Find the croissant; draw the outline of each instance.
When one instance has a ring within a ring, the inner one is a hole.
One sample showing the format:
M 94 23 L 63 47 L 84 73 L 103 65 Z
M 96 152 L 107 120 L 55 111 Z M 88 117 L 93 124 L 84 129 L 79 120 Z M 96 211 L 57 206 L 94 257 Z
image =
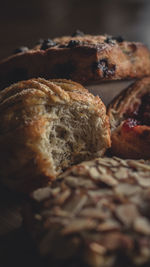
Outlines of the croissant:
M 108 113 L 110 121 L 111 129 L 111 133 L 112 145 L 111 150 L 113 154 L 119 156 L 123 158 L 136 158 L 134 159 L 142 158 L 146 159 L 150 158 L 150 77 L 147 77 L 135 82 L 131 86 L 126 89 L 114 99 L 108 108 Z
M 106 114 L 106 110 L 104 105 L 98 96 L 96 97 L 88 92 L 86 89 L 79 84 L 68 80 L 47 80 L 40 78 L 18 82 L 0 92 L 0 178 L 2 182 L 10 188 L 16 190 L 23 192 L 29 192 L 36 188 L 44 185 L 52 179 L 56 178 L 58 174 L 71 165 L 82 161 L 88 159 L 103 155 L 105 151 L 110 145 L 110 131 L 108 118 Z

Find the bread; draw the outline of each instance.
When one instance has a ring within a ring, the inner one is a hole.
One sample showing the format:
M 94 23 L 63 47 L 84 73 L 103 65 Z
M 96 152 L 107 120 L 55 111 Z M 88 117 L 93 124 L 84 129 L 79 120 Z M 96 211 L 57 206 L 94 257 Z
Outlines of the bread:
M 50 186 L 34 191 L 31 196 L 31 200 L 24 210 L 24 223 L 31 235 L 36 245 L 41 256 L 49 259 L 49 266 L 55 266 L 55 264 L 51 264 L 52 261 L 59 263 L 56 266 L 72 266 L 66 263 L 74 262 L 74 266 L 109 267 L 117 267 L 121 266 L 125 267 L 142 266 L 147 263 L 149 267 L 150 261 L 150 219 L 149 215 L 150 201 L 150 163 L 143 160 L 122 160 L 118 158 L 99 158 L 72 167 L 63 174 L 54 182 Z
M 98 156 L 102 156 L 107 148 L 110 147 L 110 131 L 108 118 L 106 115 L 106 110 L 104 105 L 98 96 L 96 97 L 91 94 L 81 85 L 71 81 L 65 80 L 47 80 L 39 78 L 19 82 L 1 91 L 0 96 L 0 178 L 5 185 L 12 189 L 24 192 L 28 192 L 47 183 L 50 179 L 54 179 L 61 172 L 69 166 L 80 162 L 86 159 L 90 159 Z
M 150 77 L 147 77 L 135 82 L 135 83 L 119 94 L 119 96 L 114 99 L 110 105 L 108 109 L 108 114 L 110 119 L 111 129 L 112 148 L 111 149 L 112 153 L 123 158 L 139 158 L 150 159 Z
M 71 79 L 75 81 L 80 82 L 83 84 L 89 84 L 94 82 L 98 83 L 103 80 L 111 80 L 139 78 L 150 74 L 150 54 L 146 46 L 140 43 L 124 41 L 122 37 L 115 37 L 103 35 L 94 36 L 93 35 L 80 35 L 60 37 L 52 40 L 48 39 L 43 41 L 32 49 L 28 49 L 24 47 L 15 51 L 17 53 L 5 59 L 0 62 L 0 88 L 2 89 L 11 84 L 20 80 L 25 80 L 30 78 L 41 77 L 48 79 L 51 78 L 62 78 Z

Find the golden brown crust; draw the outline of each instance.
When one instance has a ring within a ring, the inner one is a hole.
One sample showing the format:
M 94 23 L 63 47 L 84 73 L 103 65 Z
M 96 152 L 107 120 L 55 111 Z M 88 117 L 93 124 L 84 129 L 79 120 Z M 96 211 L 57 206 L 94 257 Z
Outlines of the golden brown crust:
M 108 114 L 110 121 L 111 127 L 111 131 L 112 147 L 111 149 L 113 154 L 120 156 L 124 158 L 143 158 L 147 159 L 150 158 L 150 126 L 149 122 L 150 114 L 149 104 L 150 88 L 150 77 L 147 77 L 135 82 L 134 84 L 119 94 L 110 104 L 108 108 Z M 145 103 L 142 104 L 142 100 L 145 95 Z M 142 106 L 143 111 L 140 111 L 140 105 L 144 105 Z M 139 112 L 141 113 L 139 118 Z
M 43 43 L 34 47 L 33 49 L 13 55 L 8 58 L 1 61 L 0 66 L 0 87 L 1 89 L 9 85 L 14 82 L 21 80 L 38 77 L 49 78 L 67 78 L 86 84 L 94 82 L 99 82 L 103 80 L 129 79 L 142 77 L 150 74 L 150 57 L 149 50 L 144 45 L 140 43 L 123 41 L 113 37 L 105 36 L 97 36 L 86 35 L 82 36 L 78 36 L 74 37 L 68 36 L 53 39 L 50 43 L 47 43 L 44 47 Z
M 101 155 L 105 152 L 106 148 L 110 146 L 110 134 L 109 123 L 105 107 L 100 98 L 92 95 L 82 86 L 74 82 L 67 80 L 47 80 L 40 78 L 20 82 L 5 89 L 0 93 L 0 176 L 3 183 L 13 189 L 26 192 L 43 185 L 51 179 L 54 179 L 63 169 L 76 162 L 80 162 L 84 158 L 89 158 Z
M 71 168 L 63 174 L 53 183 L 48 187 L 34 191 L 32 195 L 31 201 L 24 214 L 25 221 L 36 244 L 41 255 L 50 261 L 49 266 L 53 258 L 57 261 L 78 260 L 79 266 L 85 263 L 91 267 L 142 266 L 150 263 L 150 225 L 149 210 L 150 188 L 150 162 L 142 160 L 122 160 L 115 157 L 113 158 L 99 158 L 92 161 L 84 162 Z

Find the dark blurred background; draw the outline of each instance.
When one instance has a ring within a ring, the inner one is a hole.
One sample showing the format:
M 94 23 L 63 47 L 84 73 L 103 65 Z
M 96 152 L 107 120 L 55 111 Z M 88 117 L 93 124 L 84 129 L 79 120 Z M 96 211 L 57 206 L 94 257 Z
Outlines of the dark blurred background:
M 27 46 L 31 47 L 41 38 L 50 38 L 58 36 L 72 34 L 77 29 L 79 29 L 86 33 L 95 34 L 102 34 L 106 33 L 114 35 L 121 35 L 129 40 L 142 41 L 150 47 L 150 32 L 149 28 L 150 22 L 150 0 L 2 0 L 0 3 L 0 59 L 1 59 L 11 54 L 14 49 L 20 46 Z

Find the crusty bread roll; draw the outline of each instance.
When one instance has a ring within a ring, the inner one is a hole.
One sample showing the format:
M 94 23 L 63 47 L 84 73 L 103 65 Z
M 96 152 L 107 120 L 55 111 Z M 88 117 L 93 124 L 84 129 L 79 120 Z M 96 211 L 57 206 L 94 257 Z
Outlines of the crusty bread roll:
M 123 158 L 133 158 L 137 159 L 139 158 L 150 159 L 150 76 L 137 81 L 122 92 L 112 101 L 108 108 L 108 114 L 110 119 L 111 129 L 111 133 L 112 145 L 111 150 L 114 155 L 120 156 Z
M 67 263 L 73 262 L 75 266 L 106 267 L 127 267 L 144 266 L 150 266 L 150 218 L 149 214 L 150 200 L 150 162 L 142 160 L 122 160 L 118 158 L 100 158 L 91 161 L 85 162 L 71 168 L 64 173 L 50 186 L 37 190 L 32 193 L 31 201 L 24 211 L 24 220 L 36 244 L 41 255 L 50 261 L 49 266 L 73 266 Z M 52 264 L 52 260 L 59 263 L 58 265 Z
M 15 190 L 26 192 L 45 184 L 50 179 L 54 179 L 61 172 L 69 166 L 76 163 L 99 156 L 103 155 L 105 151 L 110 145 L 110 132 L 108 119 L 104 105 L 98 96 L 96 97 L 91 94 L 79 84 L 71 81 L 63 80 L 47 80 L 39 78 L 20 82 L 7 88 L 0 93 L 0 178 L 4 184 Z

